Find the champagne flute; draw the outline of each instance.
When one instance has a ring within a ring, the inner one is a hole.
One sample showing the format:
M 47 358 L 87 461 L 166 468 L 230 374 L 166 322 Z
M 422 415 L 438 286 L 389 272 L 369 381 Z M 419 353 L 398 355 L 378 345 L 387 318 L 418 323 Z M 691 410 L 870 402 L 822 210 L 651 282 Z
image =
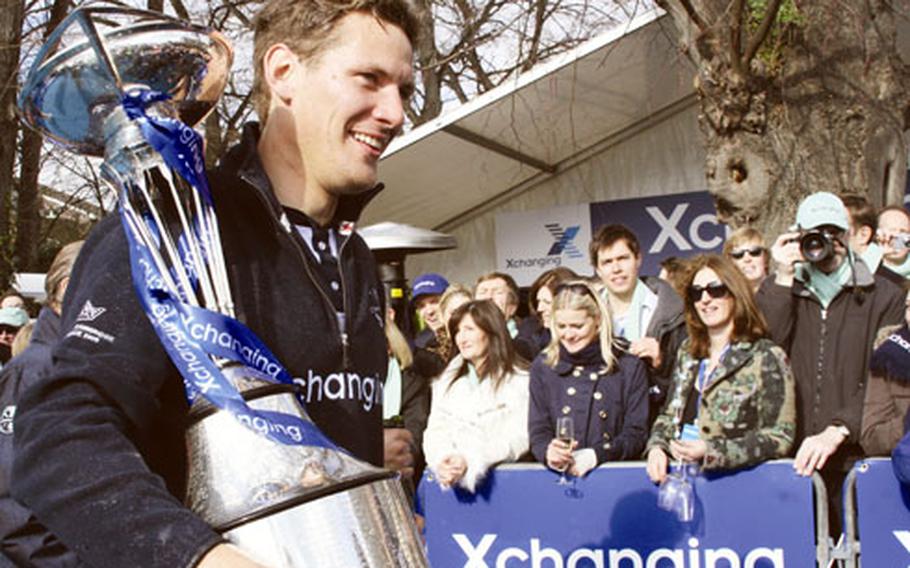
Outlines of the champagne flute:
M 557 419 L 556 426 L 556 438 L 561 442 L 565 443 L 571 450 L 574 440 L 574 422 L 571 416 L 562 416 Z M 566 471 L 569 467 L 567 466 L 560 470 L 561 475 L 558 484 L 561 485 L 567 485 L 570 483 L 566 476 Z

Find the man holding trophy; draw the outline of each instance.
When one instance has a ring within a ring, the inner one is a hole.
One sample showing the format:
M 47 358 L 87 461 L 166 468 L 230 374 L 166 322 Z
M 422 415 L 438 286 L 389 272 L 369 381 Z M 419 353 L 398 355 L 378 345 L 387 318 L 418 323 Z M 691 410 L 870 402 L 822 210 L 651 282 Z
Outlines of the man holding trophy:
M 255 20 L 255 103 L 263 126 L 248 124 L 241 140 L 208 175 L 223 249 L 225 281 L 230 281 L 228 310 L 273 352 L 262 355 L 241 341 L 247 364 L 272 375 L 273 359 L 283 363 L 298 395 L 315 425 L 347 454 L 378 466 L 383 466 L 382 383 L 387 367 L 381 291 L 371 253 L 352 227 L 364 205 L 377 193 L 378 158 L 404 124 L 403 106 L 413 88 L 412 49 L 417 33 L 417 18 L 407 0 L 270 0 Z M 187 469 L 200 456 L 186 450 L 185 436 L 192 417 L 187 399 L 191 381 L 184 368 L 174 364 L 174 345 L 161 344 L 171 331 L 149 324 L 161 294 L 140 298 L 130 283 L 137 280 L 130 221 L 111 216 L 100 223 L 85 245 L 73 273 L 63 316 L 64 339 L 54 352 L 54 372 L 22 398 L 17 414 L 12 494 L 87 564 L 101 566 L 262 566 L 222 536 L 245 519 L 219 526 L 189 507 Z M 183 339 L 230 344 L 230 335 L 211 321 L 184 316 Z M 262 434 L 300 442 L 298 422 L 262 419 L 266 412 L 244 423 Z M 300 482 L 315 487 L 328 475 L 321 466 L 307 469 Z M 265 502 L 284 488 L 268 485 L 257 496 Z M 242 467 L 262 466 L 245 454 L 233 458 Z M 194 285 L 203 280 L 195 270 L 186 281 Z M 167 240 L 153 230 L 150 242 Z M 196 392 L 206 393 L 206 384 L 195 384 Z M 211 359 L 222 366 L 223 354 Z M 392 440 L 399 449 L 407 440 Z M 169 280 L 166 270 L 155 278 Z

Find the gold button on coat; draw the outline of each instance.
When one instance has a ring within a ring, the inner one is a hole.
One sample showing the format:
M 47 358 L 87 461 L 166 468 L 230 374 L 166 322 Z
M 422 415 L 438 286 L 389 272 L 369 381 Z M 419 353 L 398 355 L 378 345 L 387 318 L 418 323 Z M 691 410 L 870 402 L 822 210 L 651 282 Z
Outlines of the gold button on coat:
M 576 394 L 576 392 L 577 392 L 575 387 L 569 387 L 567 390 L 567 394 L 571 396 Z
M 600 392 L 596 392 L 593 394 L 593 398 L 596 400 L 600 400 L 603 398 L 603 394 Z
M 568 406 L 564 406 L 562 409 L 562 413 L 564 414 L 568 414 L 571 412 L 571 408 Z
M 605 420 L 606 419 L 608 415 L 607 411 L 603 410 L 602 409 L 599 413 L 600 418 Z

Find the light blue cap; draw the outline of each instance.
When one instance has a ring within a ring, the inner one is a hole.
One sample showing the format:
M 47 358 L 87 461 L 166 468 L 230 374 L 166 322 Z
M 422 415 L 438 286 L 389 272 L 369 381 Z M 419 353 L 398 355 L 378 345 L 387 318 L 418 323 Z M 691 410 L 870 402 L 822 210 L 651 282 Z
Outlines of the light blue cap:
M 829 192 L 818 192 L 810 195 L 803 200 L 799 206 L 796 219 L 798 227 L 803 230 L 810 230 L 825 225 L 835 226 L 845 231 L 849 230 L 849 219 L 847 210 L 838 196 Z
M 26 311 L 17 307 L 8 307 L 0 309 L 0 325 L 6 325 L 14 327 L 22 327 L 29 321 L 29 317 Z

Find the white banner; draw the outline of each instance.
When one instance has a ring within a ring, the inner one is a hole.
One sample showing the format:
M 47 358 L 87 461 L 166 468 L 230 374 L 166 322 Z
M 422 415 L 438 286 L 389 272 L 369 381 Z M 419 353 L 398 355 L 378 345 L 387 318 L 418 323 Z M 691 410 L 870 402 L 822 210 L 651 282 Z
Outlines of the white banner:
M 589 260 L 587 248 L 591 239 L 590 204 L 579 204 L 541 210 L 498 214 L 495 221 L 497 269 L 512 276 L 521 287 L 530 286 L 542 272 L 560 266 L 566 267 L 581 275 L 594 274 Z

